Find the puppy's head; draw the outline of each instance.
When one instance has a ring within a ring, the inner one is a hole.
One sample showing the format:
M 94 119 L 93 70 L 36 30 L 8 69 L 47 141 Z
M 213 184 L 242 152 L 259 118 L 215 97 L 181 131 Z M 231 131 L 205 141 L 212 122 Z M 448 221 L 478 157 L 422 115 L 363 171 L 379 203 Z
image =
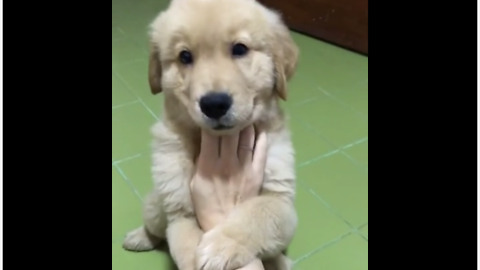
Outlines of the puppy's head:
M 190 123 L 209 130 L 218 135 L 236 131 L 258 121 L 265 120 L 277 104 L 277 98 L 286 99 L 287 93 L 287 81 L 293 74 L 297 63 L 298 51 L 287 28 L 276 13 L 267 9 L 253 0 L 173 0 L 168 9 L 160 14 L 151 25 L 151 46 L 149 70 L 149 80 L 152 93 L 164 92 L 166 96 L 166 113 L 171 114 L 171 118 Z

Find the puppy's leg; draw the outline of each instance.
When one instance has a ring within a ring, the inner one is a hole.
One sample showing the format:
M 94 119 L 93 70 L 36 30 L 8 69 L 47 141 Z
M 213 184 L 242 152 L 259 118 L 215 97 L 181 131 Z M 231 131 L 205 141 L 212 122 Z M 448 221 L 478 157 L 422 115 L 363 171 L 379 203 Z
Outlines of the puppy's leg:
M 170 253 L 176 264 L 179 270 L 195 270 L 195 252 L 203 232 L 198 226 L 196 219 L 193 217 L 186 218 L 185 216 L 174 220 L 168 225 L 167 232 L 167 236 Z
M 154 249 L 166 235 L 167 219 L 162 206 L 160 195 L 153 192 L 146 197 L 144 208 L 143 217 L 144 221 L 144 225 L 128 233 L 123 242 L 123 246 L 126 250 L 135 251 L 146 251 Z
M 263 195 L 251 199 L 237 206 L 225 222 L 204 234 L 197 249 L 197 269 L 210 270 L 216 270 L 221 269 L 232 270 L 244 266 L 256 257 L 263 259 L 273 258 L 279 254 L 287 247 L 293 237 L 297 222 L 297 218 L 292 200 L 274 195 Z

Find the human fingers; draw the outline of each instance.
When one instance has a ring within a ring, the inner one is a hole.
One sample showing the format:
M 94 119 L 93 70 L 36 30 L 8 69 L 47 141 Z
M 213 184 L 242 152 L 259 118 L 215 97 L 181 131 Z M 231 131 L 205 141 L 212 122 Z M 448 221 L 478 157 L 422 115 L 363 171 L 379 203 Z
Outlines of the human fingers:
M 237 159 L 237 152 L 239 137 L 239 133 L 235 133 L 235 134 L 223 136 L 221 138 L 220 155 L 220 159 L 223 160 L 232 160 Z
M 254 151 L 255 141 L 255 131 L 253 125 L 251 125 L 241 131 L 239 138 L 238 149 L 238 157 L 241 163 L 241 164 L 245 165 L 252 162 L 253 155 Z
M 267 133 L 262 131 L 258 134 L 258 135 L 255 142 L 255 147 L 254 151 L 252 164 L 253 172 L 256 173 L 264 173 L 267 157 L 268 144 L 268 140 Z
M 201 136 L 201 140 L 200 153 L 198 159 L 198 164 L 200 165 L 205 163 L 206 162 L 217 160 L 219 156 L 220 138 L 217 136 L 212 135 L 202 129 Z

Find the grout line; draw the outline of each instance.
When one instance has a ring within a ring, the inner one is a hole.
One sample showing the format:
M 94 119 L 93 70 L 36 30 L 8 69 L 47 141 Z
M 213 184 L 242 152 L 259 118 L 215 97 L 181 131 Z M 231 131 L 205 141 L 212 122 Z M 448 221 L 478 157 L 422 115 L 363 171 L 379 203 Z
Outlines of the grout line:
M 360 231 L 356 232 L 361 238 L 368 242 L 368 238 L 361 232 Z
M 357 227 L 358 231 L 359 230 L 368 225 L 368 222 L 365 223 Z
M 352 233 L 357 233 L 368 242 L 368 238 L 367 238 L 357 230 L 367 225 L 368 223 L 369 222 L 366 223 L 361 225 L 357 228 L 355 230 L 346 232 L 338 237 L 318 247 L 296 259 L 293 263 L 293 265 L 295 265 L 300 262 L 325 249 L 340 241 L 348 236 L 354 234 Z
M 318 90 L 324 94 L 326 96 L 340 104 L 345 108 L 349 109 L 350 110 L 359 116 L 363 120 L 367 120 L 368 118 L 366 115 L 359 111 L 354 108 L 354 107 L 340 99 L 336 97 L 332 94 L 325 90 L 320 86 L 318 86 L 317 89 Z
M 296 166 L 299 168 L 306 166 L 319 160 L 330 156 L 339 152 L 344 152 L 341 150 L 345 150 L 354 146 L 362 143 L 366 141 L 368 141 L 368 137 L 364 137 L 364 138 L 358 140 L 354 142 L 343 146 L 329 152 L 313 158 L 307 161 L 303 162 Z
M 318 194 L 307 184 L 302 182 L 302 184 L 306 186 L 309 192 L 326 207 L 328 211 L 341 220 L 349 227 L 351 231 L 357 230 L 356 229 L 346 218 L 341 215 L 339 211 L 338 211 L 327 202 Z
M 140 42 L 138 40 L 131 38 L 128 34 L 124 32 L 124 30 L 119 27 L 117 27 L 117 30 L 124 35 L 125 39 L 132 43 L 134 45 L 136 45 L 136 47 L 141 48 L 142 53 L 144 53 L 147 57 L 149 54 L 149 50 L 146 48 L 148 43 Z M 145 28 L 145 33 L 149 32 L 148 31 L 148 28 Z M 146 35 L 145 37 L 147 37 Z
M 352 143 L 345 145 L 342 147 L 340 148 L 344 149 L 347 149 L 354 146 L 362 143 L 368 141 L 368 137 L 364 137 L 364 138 L 358 140 Z
M 120 41 L 126 40 L 127 38 L 124 31 L 120 28 L 120 27 L 116 26 L 112 28 L 112 31 L 117 31 L 115 32 L 120 33 L 120 37 L 118 37 L 114 39 L 112 37 L 112 44 Z
M 358 167 L 359 167 L 365 171 L 365 173 L 368 173 L 368 166 L 367 166 L 362 163 L 361 163 L 345 152 L 343 151 L 341 151 L 342 154 L 353 163 Z
M 159 119 L 157 115 L 146 105 L 142 99 L 130 86 L 123 78 L 123 77 L 119 75 L 116 71 L 112 71 L 117 78 L 127 87 L 132 94 L 138 98 L 138 100 L 149 113 L 158 121 Z
M 363 224 L 359 226 L 358 226 L 356 231 L 362 238 L 368 242 L 368 237 L 364 235 L 364 233 L 360 231 L 361 229 L 367 225 L 368 225 L 368 221 L 367 223 Z
M 316 248 L 302 256 L 296 259 L 293 263 L 294 265 L 300 262 L 317 253 L 327 248 L 340 241 L 346 237 L 352 234 L 352 233 L 353 232 L 349 231 L 332 240 Z
M 359 230 L 368 224 L 368 222 L 356 227 L 351 224 L 344 216 L 327 202 L 306 183 L 302 181 L 298 181 L 298 184 L 304 188 L 306 188 L 309 193 L 310 193 L 326 207 L 328 211 L 341 220 L 349 227 L 351 232 L 357 234 L 367 241 L 368 243 L 368 238 L 365 237 Z
M 139 98 L 140 103 L 141 103 L 148 112 L 158 121 L 159 119 L 157 115 L 147 106 L 141 98 Z
M 136 100 L 125 103 L 113 106 L 112 105 L 112 110 L 113 110 L 127 106 L 135 104 L 141 102 L 138 99 Z
M 143 199 L 141 195 L 140 195 L 138 191 L 133 184 L 128 178 L 121 168 L 120 168 L 118 164 L 113 164 L 113 165 L 117 171 L 122 177 L 124 181 L 128 184 L 130 188 L 139 199 L 143 204 Z
M 319 99 L 321 98 L 317 96 L 312 98 L 311 98 L 300 101 L 293 104 L 293 106 L 297 107 L 311 102 Z
M 117 26 L 116 28 L 121 34 L 126 35 L 125 31 L 120 27 Z
M 368 173 L 368 166 L 367 166 L 362 163 L 358 161 L 348 154 L 346 152 L 342 151 L 341 150 L 341 154 L 342 154 L 353 163 L 359 167 L 363 169 L 364 169 L 365 172 Z
M 341 153 L 349 159 L 352 163 L 358 167 L 360 167 L 366 171 L 364 172 L 368 172 L 368 166 L 365 165 L 359 162 L 355 159 L 342 150 L 341 147 L 339 148 L 329 140 L 327 138 L 308 123 L 304 121 L 300 118 L 296 118 L 298 122 L 304 126 L 307 130 L 309 130 L 321 138 L 331 146 L 332 146 L 340 150 Z M 365 137 L 359 140 L 366 139 L 369 137 Z
M 137 158 L 141 156 L 146 153 L 138 153 L 138 154 L 131 156 L 120 159 L 116 161 L 114 161 L 112 162 L 112 166 L 114 166 L 126 161 L 127 161 Z
M 312 189 L 313 188 L 308 187 L 308 191 L 318 200 L 325 205 L 330 212 L 342 220 L 351 230 L 355 230 L 356 228 L 345 218 L 335 209 L 328 203 L 318 194 Z
M 363 235 L 362 232 L 361 233 L 358 227 L 352 229 L 352 233 L 353 233 L 359 236 L 363 239 L 368 242 L 368 238 Z
M 325 154 L 320 155 L 320 156 L 315 157 L 307 161 L 303 162 L 298 165 L 297 164 L 297 168 L 300 168 L 306 166 L 319 160 L 330 156 L 336 153 L 340 152 L 340 150 L 338 149 L 331 151 Z

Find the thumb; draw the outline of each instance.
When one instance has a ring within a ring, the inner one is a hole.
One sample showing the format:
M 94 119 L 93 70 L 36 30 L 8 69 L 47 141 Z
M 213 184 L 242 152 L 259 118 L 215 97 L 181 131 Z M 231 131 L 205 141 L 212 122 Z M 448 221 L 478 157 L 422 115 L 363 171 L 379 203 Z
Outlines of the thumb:
M 256 140 L 255 145 L 253 160 L 252 167 L 254 171 L 254 173 L 263 173 L 265 169 L 267 157 L 268 146 L 268 142 L 267 133 L 263 131 L 261 131 L 258 135 Z

